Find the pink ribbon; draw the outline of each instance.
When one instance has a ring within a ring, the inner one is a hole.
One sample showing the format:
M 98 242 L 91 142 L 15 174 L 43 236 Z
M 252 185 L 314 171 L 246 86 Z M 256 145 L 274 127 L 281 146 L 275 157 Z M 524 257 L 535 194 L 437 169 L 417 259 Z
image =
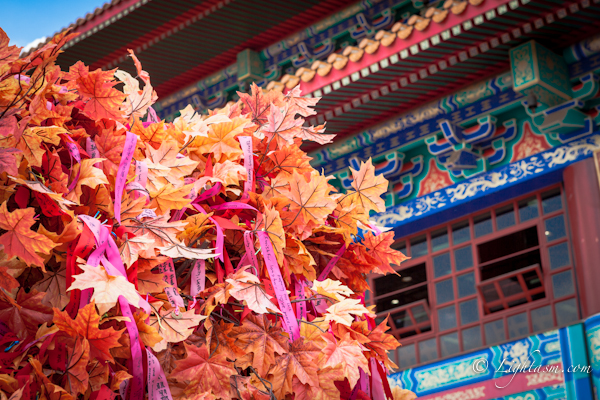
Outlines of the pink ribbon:
M 131 307 L 127 301 L 123 296 L 119 296 L 119 302 L 123 316 L 128 318 L 128 320 L 124 321 L 130 337 L 130 344 L 132 356 L 129 362 L 132 374 L 132 378 L 126 382 L 125 392 L 129 391 L 130 396 L 129 399 L 140 400 L 144 398 L 143 360 L 142 350 L 139 339 L 139 333 L 133 316 L 131 311 Z M 151 354 L 151 352 L 147 352 L 147 354 Z
M 165 288 L 165 293 L 171 305 L 175 310 L 175 314 L 179 316 L 179 307 L 184 307 L 184 303 L 181 297 L 178 292 L 178 289 L 176 275 L 172 259 L 170 258 L 165 262 L 158 266 L 159 272 L 164 274 L 163 280 L 171 286 Z
M 236 209 L 246 209 L 253 210 L 258 212 L 258 210 L 252 206 L 245 203 L 238 202 L 232 201 L 234 202 L 227 202 L 219 205 L 215 205 L 211 207 L 211 208 L 215 210 Z
M 216 183 L 211 189 L 204 191 L 201 195 L 197 196 L 193 199 L 192 205 L 196 204 L 202 201 L 212 197 L 219 193 L 221 188 L 221 183 Z M 171 220 L 172 221 L 179 221 L 187 209 L 187 206 L 176 212 Z
M 208 219 L 215 224 L 215 228 L 217 232 L 216 248 L 216 252 L 220 261 L 224 262 L 223 252 L 224 250 L 224 236 L 223 231 L 218 223 L 211 217 Z M 200 212 L 206 215 L 206 211 L 198 204 L 193 204 L 194 208 Z
M 242 195 L 242 199 L 246 199 L 249 198 L 249 193 L 254 191 L 255 184 L 254 183 L 254 166 L 252 138 L 251 136 L 239 136 L 238 139 L 242 148 L 244 156 L 244 166 L 246 170 L 247 174 L 247 178 L 244 184 L 244 191 Z
M 190 293 L 193 298 L 193 302 L 189 307 L 189 309 L 193 309 L 196 303 L 196 296 L 201 292 L 205 290 L 205 277 L 206 269 L 205 260 L 196 260 L 192 269 L 191 274 Z
M 81 156 L 78 148 L 76 144 L 72 140 L 69 136 L 63 134 L 65 144 L 68 151 L 72 159 L 75 159 L 78 164 L 80 164 L 80 167 L 76 176 L 73 180 L 68 187 L 69 192 L 74 189 L 80 176 L 81 170 Z
M 147 183 L 148 172 L 148 168 L 145 162 L 136 160 L 135 167 L 135 177 L 133 181 L 127 185 L 127 189 L 136 189 L 134 192 L 134 198 L 138 198 L 141 194 L 142 195 L 149 199 L 149 195 L 145 190 Z
M 254 242 L 254 235 L 252 231 L 244 231 L 244 243 L 246 252 L 245 255 L 250 263 L 255 269 L 255 273 L 259 276 L 259 267 L 258 262 L 255 251 Z
M 132 159 L 136 146 L 137 140 L 137 136 L 131 132 L 127 131 L 126 138 L 122 156 L 116 177 L 115 190 L 114 213 L 118 222 L 121 223 L 121 203 L 123 192 L 127 178 L 127 176 Z
M 100 158 L 100 154 L 94 141 L 89 137 L 87 138 L 86 139 L 86 151 L 91 158 Z M 98 168 L 101 168 L 101 163 L 95 163 L 94 166 Z
M 294 279 L 295 287 L 295 292 L 297 300 L 305 300 L 306 298 L 304 290 L 305 284 L 304 280 L 299 280 L 296 278 Z M 302 319 L 307 320 L 307 309 L 305 301 L 300 301 L 296 303 L 296 313 L 297 317 Z
M 290 340 L 294 341 L 300 337 L 300 329 L 289 298 L 271 242 L 267 232 L 260 231 L 257 232 L 261 246 L 261 251 L 263 255 L 278 303 L 283 316 L 284 327 L 290 336 Z
M 161 367 L 159 361 L 149 349 L 147 352 L 147 380 L 149 399 L 147 400 L 173 400 L 170 391 L 164 372 Z
M 371 386 L 373 400 L 386 400 L 386 397 L 383 385 L 382 378 L 377 369 L 376 360 L 374 357 L 370 357 L 370 365 L 372 381 L 372 388 Z
M 326 267 L 321 273 L 318 278 L 319 282 L 325 280 L 339 259 L 344 253 L 346 250 L 346 245 L 344 244 L 338 251 L 334 257 L 329 261 Z
M 109 235 L 107 227 L 100 224 L 98 220 L 86 215 L 79 215 L 80 219 L 86 224 L 93 234 L 95 238 L 97 247 L 87 260 L 88 264 L 97 267 L 100 260 L 102 260 L 108 274 L 114 276 L 122 275 L 126 278 L 126 272 L 120 258 L 116 244 Z M 143 359 L 141 347 L 139 341 L 139 335 L 136 323 L 131 312 L 131 305 L 123 296 L 119 296 L 118 300 L 123 316 L 129 318 L 129 321 L 125 321 L 126 328 L 130 336 L 130 340 L 132 356 L 130 361 L 132 374 L 133 377 L 127 383 L 125 387 L 125 391 L 130 390 L 130 399 L 137 400 L 143 399 L 144 391 L 143 368 L 142 361 Z M 88 304 L 91 297 L 92 289 L 87 289 L 82 292 L 82 301 L 88 298 Z M 109 260 L 101 254 L 106 252 L 109 256 Z M 117 258 L 121 263 L 115 263 L 115 250 Z M 150 308 L 146 301 L 147 312 L 150 313 Z M 140 295 L 140 301 L 145 301 L 143 300 Z

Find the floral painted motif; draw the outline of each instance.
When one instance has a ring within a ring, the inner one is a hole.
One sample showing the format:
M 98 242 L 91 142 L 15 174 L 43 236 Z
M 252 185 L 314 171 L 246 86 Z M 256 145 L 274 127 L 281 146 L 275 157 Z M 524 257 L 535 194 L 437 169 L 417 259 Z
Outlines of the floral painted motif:
M 564 167 L 574 162 L 591 156 L 594 150 L 600 149 L 600 134 L 595 134 L 520 160 L 515 163 L 510 164 L 498 169 L 436 191 L 409 201 L 401 205 L 391 208 L 387 212 L 375 215 L 372 219 L 379 225 L 391 227 L 396 227 L 405 223 L 409 218 L 424 217 L 497 190 L 540 176 L 555 169 Z

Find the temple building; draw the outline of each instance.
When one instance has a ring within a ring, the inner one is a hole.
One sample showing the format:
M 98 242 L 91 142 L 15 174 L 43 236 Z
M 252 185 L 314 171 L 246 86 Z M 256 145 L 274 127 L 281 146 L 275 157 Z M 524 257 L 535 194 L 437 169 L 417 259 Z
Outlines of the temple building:
M 160 117 L 171 121 L 189 102 L 198 110 L 223 107 L 252 82 L 268 89 L 286 91 L 299 84 L 304 95 L 321 98 L 310 124 L 326 124 L 327 132 L 337 137 L 327 146 L 306 143 L 314 166 L 335 177 L 331 182 L 342 191 L 349 189 L 350 170 L 372 156 L 377 171 L 390 180 L 385 213 L 371 216 L 375 224 L 395 230 L 396 248 L 412 258 L 396 268 L 400 276 L 371 277 L 367 303 L 375 306 L 380 322 L 388 315 L 393 334 L 404 344 L 391 355 L 399 369 L 389 372 L 389 383 L 413 390 L 422 399 L 586 400 L 600 398 L 600 138 L 600 0 L 363 0 L 352 4 L 343 0 L 273 2 L 256 0 L 114 0 L 71 26 L 82 34 L 68 43 L 59 61 L 64 68 L 81 59 L 92 68 L 135 70 L 126 51 L 132 48 L 150 74 L 160 99 L 156 109 Z

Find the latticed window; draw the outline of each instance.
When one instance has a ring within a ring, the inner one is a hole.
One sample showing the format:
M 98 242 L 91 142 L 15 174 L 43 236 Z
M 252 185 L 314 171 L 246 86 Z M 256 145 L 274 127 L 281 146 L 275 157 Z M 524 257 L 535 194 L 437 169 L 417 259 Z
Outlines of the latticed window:
M 573 263 L 563 192 L 561 187 L 553 187 L 511 201 L 398 241 L 394 246 L 412 258 L 397 268 L 400 276 L 371 277 L 372 292 L 367 301 L 376 305 L 379 323 L 389 314 L 392 333 L 398 337 L 403 345 L 392 355 L 401 369 L 523 337 L 569 324 L 579 319 Z

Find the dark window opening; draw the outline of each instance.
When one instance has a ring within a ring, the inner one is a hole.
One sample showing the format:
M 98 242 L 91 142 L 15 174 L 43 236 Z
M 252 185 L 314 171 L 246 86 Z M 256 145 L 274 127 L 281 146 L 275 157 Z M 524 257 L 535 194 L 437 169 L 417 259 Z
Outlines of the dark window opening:
M 422 300 L 428 301 L 428 292 L 427 285 L 425 284 L 413 289 L 409 289 L 393 295 L 380 299 L 376 301 L 377 308 L 377 312 L 382 312 L 400 307 Z
M 532 227 L 479 245 L 478 250 L 480 263 L 484 263 L 540 245 L 539 242 L 536 227 Z
M 493 263 L 481 267 L 481 281 L 492 279 L 499 276 L 537 264 L 541 264 L 541 259 L 539 250 L 537 249 L 532 251 L 512 257 Z
M 421 264 L 416 266 L 399 271 L 400 276 L 392 274 L 385 276 L 374 279 L 374 284 L 376 296 L 380 296 L 383 295 L 423 283 L 427 281 L 425 264 Z

